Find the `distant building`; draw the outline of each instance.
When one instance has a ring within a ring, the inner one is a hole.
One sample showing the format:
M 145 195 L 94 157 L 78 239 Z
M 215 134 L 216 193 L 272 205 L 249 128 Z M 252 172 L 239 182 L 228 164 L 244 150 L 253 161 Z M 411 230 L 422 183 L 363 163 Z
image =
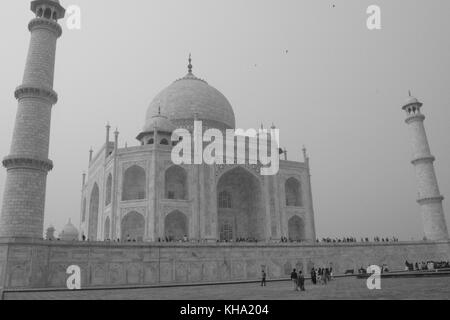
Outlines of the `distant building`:
M 52 226 L 50 226 L 46 231 L 46 235 L 45 239 L 51 241 L 55 240 L 55 228 Z
M 78 241 L 79 239 L 79 233 L 77 229 L 71 222 L 71 220 L 69 220 L 69 221 L 60 233 L 59 235 L 59 239 L 62 241 Z

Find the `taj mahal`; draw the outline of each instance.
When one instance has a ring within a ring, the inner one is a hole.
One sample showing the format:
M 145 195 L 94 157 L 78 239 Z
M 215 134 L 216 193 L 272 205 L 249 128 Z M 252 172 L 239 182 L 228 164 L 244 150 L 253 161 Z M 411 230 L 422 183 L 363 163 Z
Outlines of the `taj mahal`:
M 137 138 L 140 143 L 138 147 L 118 148 L 118 132 L 114 132 L 114 141 L 110 143 L 110 125 L 106 127 L 106 142 L 94 157 L 90 151 L 88 178 L 83 177 L 81 220 L 81 233 L 90 240 L 129 239 L 140 241 L 179 241 L 186 238 L 204 241 L 234 241 L 241 239 L 256 241 L 279 241 L 282 237 L 295 241 L 315 242 L 315 231 L 308 157 L 304 149 L 304 162 L 288 161 L 286 156 L 280 162 L 278 174 L 271 176 L 260 175 L 261 165 L 242 164 L 230 165 L 223 164 L 209 165 L 174 165 L 171 159 L 171 152 L 174 145 L 171 138 L 175 128 L 184 128 L 192 133 L 195 119 L 201 121 L 204 129 L 213 128 L 220 130 L 235 129 L 235 115 L 232 107 L 225 96 L 205 81 L 196 77 L 192 71 L 192 60 L 189 59 L 188 73 L 158 94 L 150 104 L 142 131 L 138 132 Z M 253 147 L 248 140 L 246 146 L 247 151 Z
M 44 240 L 44 222 L 47 176 L 53 168 L 50 149 L 51 114 L 58 101 L 58 95 L 53 89 L 57 41 L 64 33 L 59 22 L 65 15 L 65 10 L 59 0 L 32 0 L 31 4 L 32 18 L 27 27 L 31 35 L 22 83 L 13 91 L 18 105 L 10 152 L 1 162 L 7 171 L 0 221 L 0 291 L 36 288 L 66 288 L 67 268 L 76 264 L 80 269 L 83 288 L 240 281 L 254 281 L 264 271 L 270 279 L 286 279 L 293 269 L 307 271 L 316 266 L 332 266 L 336 275 L 363 265 L 388 264 L 394 270 L 403 270 L 404 261 L 441 261 L 450 259 L 450 243 L 438 181 L 424 123 L 423 103 L 411 95 L 398 109 L 403 110 L 412 148 L 411 163 L 415 169 L 418 193 L 417 208 L 421 216 L 426 241 L 339 243 L 317 243 L 309 156 L 303 147 L 303 162 L 290 161 L 284 150 L 275 150 L 280 169 L 273 175 L 262 175 L 262 163 L 210 164 L 175 164 L 171 153 L 185 139 L 174 139 L 174 132 L 180 129 L 193 133 L 196 123 L 202 121 L 203 128 L 223 132 L 236 129 L 235 113 L 227 98 L 207 82 L 195 76 L 190 57 L 186 75 L 171 84 L 153 99 L 148 108 L 143 127 L 135 132 L 138 146 L 119 147 L 119 132 L 107 125 L 104 143 L 96 152 L 90 151 L 88 173 L 83 175 L 80 205 L 80 224 L 77 228 L 70 223 L 62 232 L 60 241 Z M 244 146 L 245 156 L 237 155 L 245 160 L 262 144 L 249 141 Z

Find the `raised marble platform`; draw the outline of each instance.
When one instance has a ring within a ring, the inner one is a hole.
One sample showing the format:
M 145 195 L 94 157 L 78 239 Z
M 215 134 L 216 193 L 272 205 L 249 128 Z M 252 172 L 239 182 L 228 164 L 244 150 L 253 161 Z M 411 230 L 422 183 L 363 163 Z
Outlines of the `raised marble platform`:
M 450 260 L 450 242 L 357 243 L 304 245 L 296 244 L 246 244 L 242 243 L 228 244 L 193 244 L 131 243 L 85 242 L 55 242 L 21 239 L 4 239 L 0 240 L 0 288 L 9 289 L 34 288 L 65 288 L 67 277 L 66 271 L 68 266 L 77 265 L 81 268 L 82 288 L 101 286 L 108 287 L 132 286 L 177 283 L 220 282 L 258 279 L 262 268 L 265 268 L 269 279 L 279 279 L 288 277 L 293 268 L 309 270 L 314 266 L 319 267 L 332 265 L 337 276 L 349 269 L 355 269 L 372 264 L 387 264 L 391 270 L 403 270 L 405 261 Z

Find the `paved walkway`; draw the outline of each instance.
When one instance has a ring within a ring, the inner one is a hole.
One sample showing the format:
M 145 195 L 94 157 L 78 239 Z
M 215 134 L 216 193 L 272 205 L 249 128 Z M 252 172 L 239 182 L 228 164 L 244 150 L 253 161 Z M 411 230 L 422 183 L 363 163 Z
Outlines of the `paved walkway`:
M 428 278 L 408 278 L 382 279 L 382 289 L 371 291 L 367 289 L 365 280 L 360 280 L 352 277 L 334 280 L 326 286 L 322 285 L 313 286 L 308 280 L 306 287 L 306 292 L 294 292 L 292 282 L 278 282 L 268 283 L 268 287 L 261 287 L 257 284 L 241 284 L 206 286 L 138 289 L 89 291 L 53 292 L 5 293 L 5 299 L 72 299 L 81 300 L 92 299 L 99 300 L 103 299 L 134 300 L 262 300 L 287 300 L 310 299 L 320 300 L 333 299 L 450 299 L 450 277 Z

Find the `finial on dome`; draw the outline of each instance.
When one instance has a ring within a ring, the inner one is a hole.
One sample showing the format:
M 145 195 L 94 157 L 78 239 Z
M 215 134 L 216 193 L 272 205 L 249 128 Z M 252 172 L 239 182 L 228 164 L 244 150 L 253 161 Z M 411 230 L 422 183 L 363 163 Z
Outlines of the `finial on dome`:
M 189 60 L 188 70 L 189 74 L 192 74 L 192 68 L 193 70 L 192 61 L 192 56 L 193 55 L 189 54 L 189 58 L 188 62 Z
M 408 92 L 409 93 L 409 97 L 412 97 L 412 94 L 410 89 Z

